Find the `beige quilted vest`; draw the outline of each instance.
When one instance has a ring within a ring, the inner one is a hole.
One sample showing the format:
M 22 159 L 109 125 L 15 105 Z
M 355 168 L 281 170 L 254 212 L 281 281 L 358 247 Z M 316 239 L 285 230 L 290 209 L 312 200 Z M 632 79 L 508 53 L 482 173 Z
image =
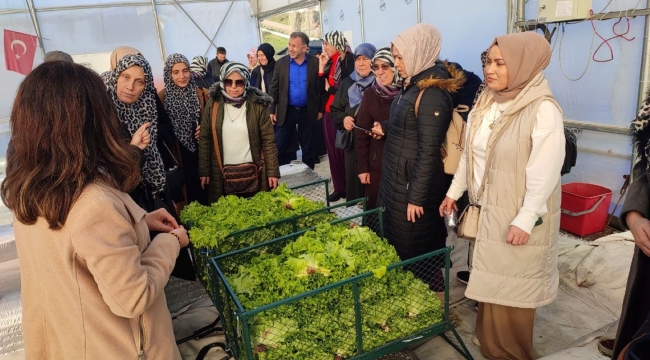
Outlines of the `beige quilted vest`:
M 551 101 L 560 109 L 555 101 L 545 78 L 541 73 L 525 88 L 505 111 L 493 130 L 488 142 L 487 157 L 494 151 L 494 157 L 487 174 L 487 180 L 482 198 L 482 206 L 479 221 L 479 228 L 473 254 L 473 265 L 470 280 L 465 295 L 469 298 L 482 302 L 521 308 L 537 308 L 548 304 L 556 299 L 558 284 L 558 271 L 557 266 L 561 192 L 560 173 L 557 174 L 557 184 L 546 204 L 548 211 L 542 218 L 542 224 L 534 227 L 528 243 L 522 246 L 514 246 L 506 243 L 509 227 L 521 208 L 526 191 L 526 167 L 532 147 L 532 133 L 540 104 L 545 100 Z M 487 90 L 481 97 L 477 106 L 478 111 L 473 114 L 468 145 L 472 147 L 472 140 L 488 108 L 495 101 Z M 468 147 L 468 168 L 474 165 L 470 155 L 472 150 Z M 504 132 L 495 142 L 496 133 Z

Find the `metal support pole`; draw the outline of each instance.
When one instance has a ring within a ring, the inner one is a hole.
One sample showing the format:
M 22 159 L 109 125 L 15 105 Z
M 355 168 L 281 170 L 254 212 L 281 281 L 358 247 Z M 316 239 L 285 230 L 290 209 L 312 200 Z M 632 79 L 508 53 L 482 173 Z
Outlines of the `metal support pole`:
M 639 85 L 638 90 L 638 98 L 637 109 L 640 108 L 645 100 L 646 93 L 650 84 L 650 15 L 647 15 L 645 20 L 643 41 L 642 60 Z M 630 174 L 633 174 L 633 168 L 638 159 L 637 147 L 632 145 L 632 156 L 630 168 Z M 648 0 L 646 4 L 646 8 L 650 8 L 650 0 Z M 634 181 L 632 177 L 630 181 Z
M 364 0 L 359 0 L 359 7 L 360 15 L 359 13 L 360 18 L 361 34 L 361 42 L 364 43 L 365 41 L 364 21 L 363 1 Z
M 155 24 L 159 45 L 161 56 L 163 66 L 164 65 L 166 61 L 166 56 L 163 41 L 160 30 L 159 21 L 156 7 L 156 3 L 155 0 L 151 0 L 151 2 Z
M 324 35 L 323 26 L 323 16 L 322 5 L 322 1 L 319 1 L 318 3 L 319 11 L 320 21 L 321 39 Z
M 190 20 L 204 36 L 206 39 L 210 41 L 210 38 L 195 21 L 187 12 L 177 0 L 173 0 L 174 4 L 180 8 L 180 9 Z M 213 42 L 212 45 L 216 46 Z M 259 22 L 258 25 L 259 27 Z
M 507 33 L 509 34 L 513 32 L 515 24 L 514 17 L 515 9 L 515 0 L 508 0 L 507 3 Z
M 519 22 L 525 21 L 525 6 L 526 0 L 517 0 L 517 9 L 516 15 L 517 13 L 516 23 L 521 23 Z M 521 26 L 517 26 L 517 32 L 521 32 L 522 30 Z
M 221 22 L 214 36 L 210 41 L 211 41 L 211 43 L 206 50 L 204 54 L 206 57 L 209 50 L 217 36 L 224 23 L 230 12 L 236 0 L 232 0 L 230 5 Z
M 263 39 L 262 28 L 260 19 L 256 14 L 255 17 L 257 26 L 258 34 L 258 44 L 262 44 L 263 43 Z M 215 43 L 211 44 L 216 47 L 217 47 Z
M 417 0 L 417 23 L 420 24 L 421 22 L 421 0 Z
M 28 7 L 30 14 L 36 33 L 37 37 L 41 50 L 43 58 L 45 58 L 45 54 L 46 54 L 43 41 L 42 38 L 39 25 L 35 11 L 33 0 L 26 0 L 26 3 Z

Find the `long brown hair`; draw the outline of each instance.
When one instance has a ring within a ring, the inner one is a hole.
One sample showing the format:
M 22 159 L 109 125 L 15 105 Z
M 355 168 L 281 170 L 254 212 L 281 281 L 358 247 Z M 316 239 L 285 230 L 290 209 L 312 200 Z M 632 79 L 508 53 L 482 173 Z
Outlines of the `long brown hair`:
M 19 87 L 10 118 L 11 136 L 7 153 L 6 177 L 0 189 L 3 201 L 21 223 L 30 225 L 35 223 L 40 216 L 46 219 L 50 229 L 60 229 L 65 223 L 72 205 L 78 199 L 86 185 L 95 181 L 104 182 L 124 192 L 132 190 L 140 181 L 139 156 L 137 149 L 129 144 L 129 140 L 121 126 L 114 106 L 106 91 L 105 85 L 97 74 L 81 65 L 60 61 L 54 61 L 41 64 L 27 76 Z

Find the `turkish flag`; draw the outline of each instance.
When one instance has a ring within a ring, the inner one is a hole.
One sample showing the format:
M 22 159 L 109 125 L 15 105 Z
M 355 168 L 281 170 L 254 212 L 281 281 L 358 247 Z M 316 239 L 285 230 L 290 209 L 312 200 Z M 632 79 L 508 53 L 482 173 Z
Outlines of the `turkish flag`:
M 14 71 L 27 76 L 32 69 L 37 45 L 37 37 L 32 35 L 21 33 L 4 29 L 4 51 L 5 55 L 6 69 L 10 71 Z

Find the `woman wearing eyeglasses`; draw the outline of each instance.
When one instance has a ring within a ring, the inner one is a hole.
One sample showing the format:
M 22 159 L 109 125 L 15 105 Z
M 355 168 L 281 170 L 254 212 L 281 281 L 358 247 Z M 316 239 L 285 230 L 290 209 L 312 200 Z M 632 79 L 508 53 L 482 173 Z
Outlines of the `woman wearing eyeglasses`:
M 375 75 L 375 80 L 369 90 L 364 91 L 357 119 L 357 125 L 366 129 L 371 129 L 375 123 L 386 121 L 389 117 L 390 110 L 393 100 L 399 92 L 401 82 L 397 71 L 394 66 L 394 59 L 390 51 L 390 47 L 385 47 L 378 50 L 372 59 L 372 69 Z M 361 130 L 356 130 L 356 150 L 358 161 L 358 177 L 365 186 L 365 195 L 367 199 L 367 208 L 371 209 L 376 207 L 380 181 L 383 153 L 385 138 L 374 139 L 371 134 Z
M 280 176 L 278 157 L 273 128 L 266 108 L 272 103 L 272 98 L 258 89 L 249 86 L 250 72 L 244 64 L 231 62 L 222 66 L 220 76 L 222 81 L 214 84 L 210 89 L 209 97 L 203 114 L 199 139 L 199 174 L 202 187 L 209 187 L 209 203 L 215 202 L 224 195 L 224 180 L 221 166 L 234 165 L 252 163 L 260 167 L 258 178 L 258 191 L 265 191 L 277 187 Z M 216 110 L 215 132 L 213 137 L 213 114 Z M 238 195 L 248 197 L 254 195 L 257 191 Z

